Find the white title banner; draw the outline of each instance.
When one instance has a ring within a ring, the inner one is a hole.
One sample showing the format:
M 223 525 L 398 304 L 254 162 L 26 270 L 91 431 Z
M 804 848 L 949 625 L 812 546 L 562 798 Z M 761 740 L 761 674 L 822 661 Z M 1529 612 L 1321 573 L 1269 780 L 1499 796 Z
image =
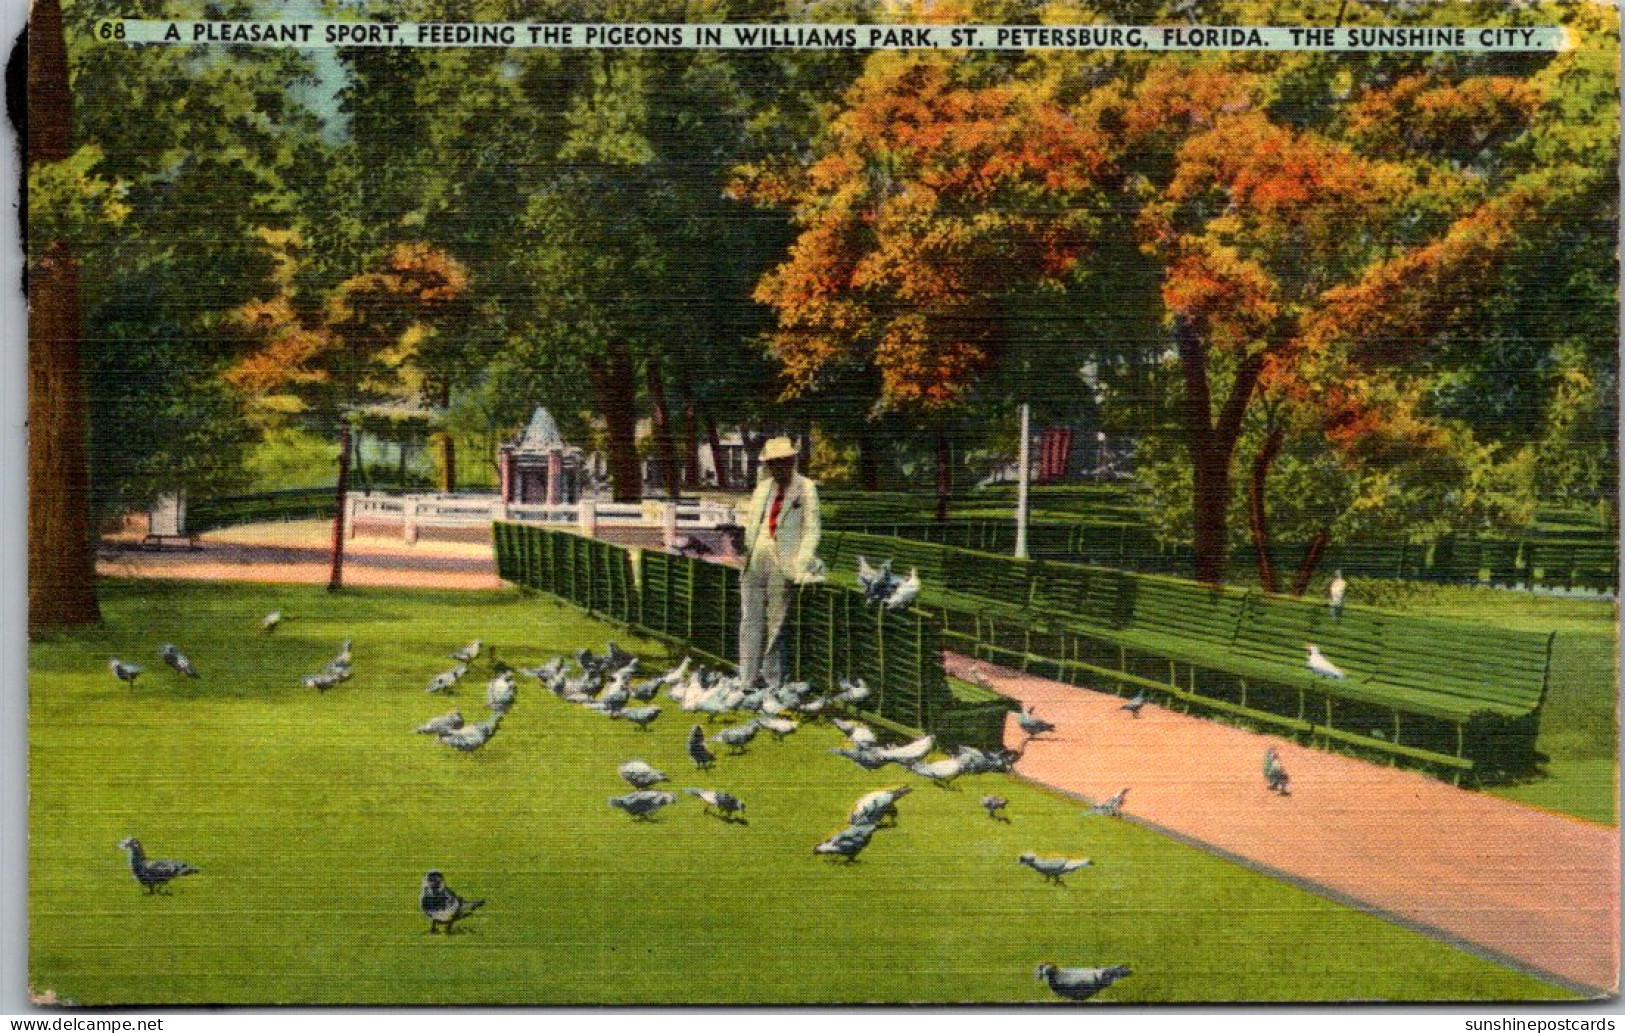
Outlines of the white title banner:
M 1345 27 L 913 25 L 519 23 L 283 21 L 181 21 L 125 19 L 99 22 L 96 37 L 108 42 L 196 45 L 245 45 L 314 48 L 366 46 L 389 47 L 502 47 L 648 49 L 787 49 L 1146 50 L 1150 51 L 1249 50 L 1554 52 L 1567 48 L 1565 29 L 1557 26 L 1511 27 Z

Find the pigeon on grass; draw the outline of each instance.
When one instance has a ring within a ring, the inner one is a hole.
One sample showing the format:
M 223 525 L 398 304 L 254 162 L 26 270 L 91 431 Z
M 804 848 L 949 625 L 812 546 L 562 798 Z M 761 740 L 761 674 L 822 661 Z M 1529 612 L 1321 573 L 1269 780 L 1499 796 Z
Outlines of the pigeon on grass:
M 814 847 L 812 852 L 816 855 L 827 855 L 845 858 L 848 864 L 855 863 L 859 854 L 868 846 L 877 826 L 870 824 L 845 826 L 823 842 Z
M 705 812 L 709 814 L 713 813 L 726 822 L 743 821 L 742 813 L 745 809 L 745 804 L 732 794 L 724 791 L 696 788 L 688 788 L 684 792 L 699 799 L 705 804 Z
M 182 876 L 199 873 L 198 869 L 182 861 L 174 860 L 148 860 L 139 839 L 129 837 L 120 842 L 119 847 L 127 851 L 131 870 L 136 880 L 147 889 L 148 894 L 153 894 L 173 880 Z
M 420 907 L 423 913 L 431 919 L 430 934 L 434 934 L 443 927 L 446 935 L 452 935 L 454 924 L 473 913 L 485 904 L 485 900 L 466 900 L 454 892 L 446 883 L 442 874 L 437 870 L 430 870 L 425 874 L 420 894 Z
M 111 658 L 108 663 L 108 667 L 115 677 L 120 681 L 133 684 L 144 670 L 142 666 L 124 662 L 116 658 Z
M 1048 881 L 1063 886 L 1062 877 L 1092 865 L 1091 859 L 1052 858 L 1040 858 L 1030 852 L 1018 856 L 1018 862 L 1031 868 L 1043 876 Z
M 446 714 L 433 718 L 416 729 L 416 734 L 427 734 L 439 736 L 445 733 L 456 731 L 464 727 L 464 719 L 459 710 L 454 710 Z
M 1132 973 L 1128 966 L 1116 966 L 1096 968 L 1061 968 L 1048 963 L 1037 966 L 1036 974 L 1038 979 L 1047 983 L 1049 987 L 1057 996 L 1076 1001 L 1087 1000 Z
M 625 812 L 636 820 L 650 821 L 660 809 L 676 802 L 676 796 L 669 792 L 646 790 L 640 790 L 620 796 L 608 798 L 609 805 Z
M 165 643 L 160 648 L 159 653 L 162 660 L 177 672 L 185 676 L 193 678 L 200 678 L 199 673 L 185 654 L 180 652 L 173 644 Z

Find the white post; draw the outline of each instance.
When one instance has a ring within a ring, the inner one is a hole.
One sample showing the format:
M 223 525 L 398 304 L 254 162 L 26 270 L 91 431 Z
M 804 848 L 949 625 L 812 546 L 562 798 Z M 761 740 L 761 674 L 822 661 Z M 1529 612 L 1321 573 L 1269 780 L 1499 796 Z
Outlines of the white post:
M 579 530 L 586 537 L 596 537 L 596 502 L 591 499 L 582 499 L 579 504 Z
M 403 504 L 403 539 L 408 544 L 415 544 L 418 540 L 418 499 L 414 496 L 407 496 Z
M 662 517 L 662 529 L 663 543 L 667 549 L 673 548 L 677 542 L 678 534 L 678 514 L 676 502 L 667 502 L 664 506 Z
M 1016 557 L 1024 559 L 1028 557 L 1027 539 L 1028 487 L 1030 472 L 1030 407 L 1026 402 L 1020 405 L 1020 435 L 1018 468 L 1018 488 L 1016 512 L 1016 540 L 1014 553 Z

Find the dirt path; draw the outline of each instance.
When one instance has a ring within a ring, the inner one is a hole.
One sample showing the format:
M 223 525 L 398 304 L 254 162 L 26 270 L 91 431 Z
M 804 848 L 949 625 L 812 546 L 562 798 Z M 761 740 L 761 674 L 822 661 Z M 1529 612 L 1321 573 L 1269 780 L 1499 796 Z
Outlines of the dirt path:
M 98 573 L 105 576 L 217 580 L 246 580 L 285 583 L 327 583 L 331 570 L 328 549 L 292 534 L 277 545 L 274 538 L 205 535 L 194 549 L 144 550 L 133 548 L 133 541 L 105 540 L 97 564 Z M 465 545 L 391 542 L 355 539 L 347 544 L 344 572 L 346 585 L 455 589 L 481 589 L 501 587 L 489 546 L 473 547 Z
M 1619 831 L 1453 787 L 1417 773 L 1376 765 L 1147 705 L 1137 720 L 1121 710 L 1122 698 L 1045 680 L 983 663 L 979 667 L 994 689 L 1035 707 L 1058 731 L 1031 743 L 1016 770 L 1025 777 L 1095 802 L 1130 786 L 1124 817 L 1509 964 L 1587 992 L 1611 991 L 1618 983 Z M 1290 797 L 1269 793 L 1262 776 L 1262 756 L 1274 744 L 1291 778 Z M 967 678 L 973 660 L 948 653 L 949 672 Z M 1006 732 L 1010 745 L 1019 746 L 1023 734 L 1012 719 Z

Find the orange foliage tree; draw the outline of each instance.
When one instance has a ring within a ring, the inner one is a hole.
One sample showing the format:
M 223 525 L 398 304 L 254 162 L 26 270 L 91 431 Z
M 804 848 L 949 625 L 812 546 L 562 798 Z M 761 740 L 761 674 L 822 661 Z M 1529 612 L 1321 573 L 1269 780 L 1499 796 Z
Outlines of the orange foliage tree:
M 822 394 L 875 415 L 893 410 L 934 427 L 937 436 L 939 517 L 945 513 L 949 482 L 945 419 L 965 405 L 976 384 L 1011 348 L 1003 307 L 1014 290 L 1059 286 L 1087 251 L 1096 226 L 1096 176 L 1107 157 L 1095 137 L 1038 89 L 1020 84 L 976 84 L 976 68 L 943 55 L 875 55 L 828 128 L 819 157 L 804 168 L 746 168 L 735 187 L 760 203 L 790 208 L 800 232 L 785 261 L 761 279 L 755 296 L 778 315 L 768 344 L 783 368 L 787 398 Z M 853 384 L 873 394 L 853 399 Z
M 264 236 L 278 258 L 280 292 L 274 297 L 247 303 L 234 314 L 237 328 L 255 344 L 226 374 L 226 382 L 263 406 L 285 412 L 303 412 L 325 427 L 338 429 L 339 457 L 330 590 L 342 587 L 343 527 L 350 447 L 350 414 L 358 406 L 408 389 L 422 378 L 413 370 L 413 359 L 439 323 L 457 316 L 467 303 L 470 285 L 466 270 L 442 250 L 423 243 L 396 244 L 376 267 L 342 282 L 323 303 L 306 307 L 294 286 L 299 263 L 300 242 L 293 232 L 268 232 Z

